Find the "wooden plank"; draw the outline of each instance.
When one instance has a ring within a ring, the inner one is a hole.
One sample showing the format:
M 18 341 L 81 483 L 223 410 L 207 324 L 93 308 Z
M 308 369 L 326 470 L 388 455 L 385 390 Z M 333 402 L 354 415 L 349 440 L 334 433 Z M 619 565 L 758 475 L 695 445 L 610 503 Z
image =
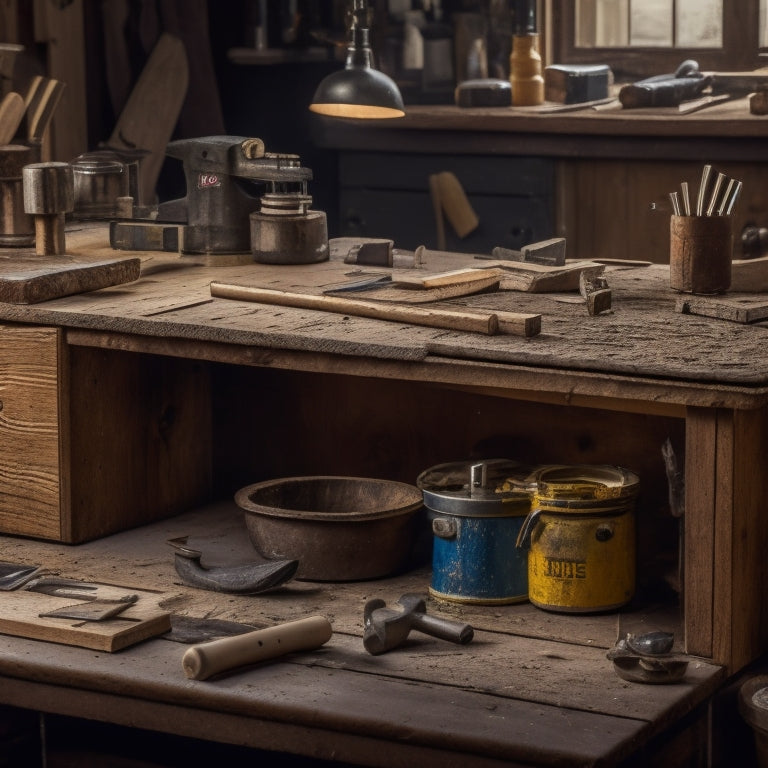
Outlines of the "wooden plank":
M 755 293 L 768 291 L 768 255 L 752 259 L 734 259 L 731 264 L 731 281 L 730 292 L 736 292 Z
M 51 617 L 40 615 L 64 608 L 70 608 L 79 604 L 87 607 L 90 602 L 76 599 L 20 590 L 5 593 L 0 601 L 0 633 L 26 638 L 111 652 L 117 651 L 170 630 L 170 614 L 159 607 L 159 602 L 167 596 L 147 591 L 129 590 L 138 596 L 138 600 L 116 617 L 97 621 L 85 621 L 79 618 Z M 113 589 L 99 584 L 99 594 L 105 599 L 113 599 L 112 595 L 125 594 L 128 590 L 121 588 Z
M 70 349 L 69 392 L 70 424 L 68 454 L 70 461 L 71 502 L 65 522 L 64 541 L 81 542 L 171 516 L 210 498 L 212 425 L 210 407 L 210 369 L 200 362 L 125 353 L 113 350 L 76 349 Z
M 90 705 L 99 718 L 124 715 L 132 701 L 139 700 L 142 705 L 175 704 L 179 716 L 161 721 L 166 729 L 197 723 L 197 737 L 220 740 L 206 720 L 209 712 L 240 716 L 243 727 L 237 742 L 251 743 L 249 733 L 257 733 L 257 745 L 316 755 L 317 745 L 326 744 L 331 732 L 335 746 L 332 758 L 338 760 L 341 753 L 357 761 L 364 756 L 354 748 L 359 739 L 366 739 L 368 749 L 362 764 L 391 767 L 391 752 L 399 756 L 399 766 L 414 765 L 413 756 L 424 757 L 426 767 L 488 765 L 494 759 L 513 766 L 614 765 L 632 753 L 649 729 L 645 721 L 540 705 L 512 698 L 501 698 L 470 690 L 321 667 L 292 662 L 259 665 L 216 682 L 184 681 L 180 660 L 184 647 L 160 639 L 121 652 L 119 665 L 112 656 L 97 654 L 88 670 L 76 648 L 56 647 L 56 666 L 42 658 L 32 658 L 40 646 L 26 645 L 14 639 L 14 646 L 27 651 L 27 660 L 1 641 L 0 674 L 10 678 L 9 662 L 14 661 L 13 676 L 23 673 L 77 689 L 98 694 L 103 706 Z M 277 744 L 286 726 L 306 729 L 303 739 Z M 49 690 L 43 712 L 60 706 Z M 327 652 L 334 654 L 333 638 Z M 140 710 L 134 716 L 144 724 Z
M 482 270 L 468 267 L 427 275 L 418 275 L 403 273 L 394 278 L 395 285 L 417 289 L 426 290 L 432 288 L 459 285 L 467 285 L 471 287 L 475 282 L 485 283 L 490 274 Z
M 34 0 L 35 41 L 47 46 L 48 76 L 66 84 L 51 124 L 50 133 L 44 142 L 43 159 L 68 162 L 88 149 L 84 19 L 83 0 L 76 0 L 63 4 Z
M 592 261 L 579 261 L 571 262 L 563 266 L 549 266 L 532 263 L 517 263 L 506 261 L 488 261 L 488 267 L 501 270 L 502 274 L 499 289 L 535 293 L 560 292 L 578 291 L 581 274 L 596 276 L 604 272 L 606 266 Z
M 733 668 L 738 669 L 762 653 L 768 639 L 768 624 L 764 616 L 763 608 L 768 581 L 768 563 L 764 554 L 768 548 L 768 530 L 765 524 L 765 504 L 768 497 L 768 479 L 763 472 L 756 472 L 744 458 L 748 456 L 764 456 L 768 450 L 768 415 L 765 409 L 754 411 L 738 411 L 733 414 L 734 443 L 731 460 L 733 476 L 732 530 L 730 559 L 731 563 L 731 589 L 730 606 L 731 648 L 728 656 L 732 661 Z
M 735 412 L 725 409 L 715 411 L 716 427 L 714 450 L 715 459 L 714 488 L 714 516 L 713 527 L 714 543 L 712 571 L 713 584 L 712 623 L 713 634 L 712 657 L 722 662 L 730 665 L 733 659 L 734 642 L 744 642 L 735 638 L 741 628 L 734 625 L 735 616 L 733 603 L 735 583 L 734 574 L 735 562 L 734 519 L 735 463 L 738 459 L 735 429 Z M 738 617 L 739 623 L 743 617 Z
M 135 281 L 140 277 L 141 261 L 138 257 L 122 257 L 100 260 L 92 260 L 64 255 L 53 258 L 28 254 L 19 255 L 5 251 L 0 254 L 0 301 L 17 304 L 31 304 Z
M 0 489 L 0 530 L 7 533 L 58 539 L 60 532 L 60 468 L 59 443 L 62 438 L 62 428 L 58 418 L 61 414 L 58 392 L 59 330 L 47 328 L 20 328 L 0 325 Z
M 186 50 L 183 41 L 168 33 L 163 33 L 155 45 L 119 117 L 108 142 L 109 147 L 146 150 L 149 154 L 141 161 L 140 176 L 140 204 L 147 205 L 152 204 L 156 197 L 155 187 L 165 158 L 166 147 L 174 130 L 187 93 L 189 70 Z
M 716 567 L 715 544 L 717 461 L 716 450 L 718 433 L 716 412 L 708 409 L 689 408 L 686 418 L 685 453 L 685 509 L 682 553 L 684 558 L 683 600 L 685 621 L 685 649 L 687 653 L 712 658 L 714 651 L 714 576 Z
M 734 296 L 730 295 L 725 297 L 691 296 L 680 296 L 676 301 L 676 310 L 682 313 L 716 318 L 746 324 L 756 322 L 768 318 L 768 299 L 754 296 Z

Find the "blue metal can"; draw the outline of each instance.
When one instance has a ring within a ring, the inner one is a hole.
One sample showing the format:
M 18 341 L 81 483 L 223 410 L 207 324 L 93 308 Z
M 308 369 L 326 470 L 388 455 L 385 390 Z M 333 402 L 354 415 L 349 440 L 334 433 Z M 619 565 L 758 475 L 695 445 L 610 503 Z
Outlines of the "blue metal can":
M 505 459 L 487 461 L 438 465 L 420 474 L 417 485 L 421 488 L 432 525 L 433 539 L 432 576 L 429 592 L 433 597 L 457 602 L 479 604 L 505 604 L 528 600 L 528 573 L 527 554 L 516 547 L 516 541 L 523 523 L 531 508 L 533 486 L 529 482 L 530 468 Z

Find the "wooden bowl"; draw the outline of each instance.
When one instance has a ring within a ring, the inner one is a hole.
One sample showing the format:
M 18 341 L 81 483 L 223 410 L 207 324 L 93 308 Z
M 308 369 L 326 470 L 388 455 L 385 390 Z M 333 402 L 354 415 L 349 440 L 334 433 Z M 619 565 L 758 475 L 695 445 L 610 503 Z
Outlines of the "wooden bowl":
M 245 511 L 245 521 L 251 542 L 262 555 L 268 558 L 299 560 L 296 579 L 321 581 L 348 581 L 380 578 L 402 571 L 409 563 L 417 536 L 423 502 L 422 492 L 416 486 L 388 480 L 337 476 L 311 476 L 276 479 L 246 486 L 236 493 L 235 502 Z

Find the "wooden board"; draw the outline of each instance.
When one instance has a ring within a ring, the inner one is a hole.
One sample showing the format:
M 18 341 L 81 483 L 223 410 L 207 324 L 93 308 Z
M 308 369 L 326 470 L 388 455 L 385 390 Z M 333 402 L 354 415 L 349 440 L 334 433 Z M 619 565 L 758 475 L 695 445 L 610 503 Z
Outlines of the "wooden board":
M 170 630 L 170 613 L 159 608 L 159 600 L 168 596 L 163 593 L 151 592 L 107 585 L 98 585 L 98 596 L 108 598 L 128 593 L 138 595 L 138 601 L 115 618 L 99 621 L 85 621 L 78 619 L 54 617 L 41 617 L 39 614 L 82 603 L 87 606 L 87 601 L 22 590 L 2 593 L 0 600 L 0 633 L 111 652 L 117 651 Z
M 492 260 L 485 263 L 487 267 L 501 272 L 500 289 L 537 293 L 579 291 L 580 276 L 585 273 L 592 277 L 604 273 L 605 265 L 597 262 L 587 261 L 581 261 L 571 262 L 563 266 L 550 266 L 533 263 L 502 260 Z
M 4 251 L 0 253 L 0 301 L 15 304 L 32 304 L 70 295 L 135 281 L 140 277 L 141 259 L 137 257 L 104 258 L 95 260 L 73 256 L 43 257 L 34 254 Z
M 678 312 L 722 319 L 745 324 L 761 321 L 768 318 L 768 300 L 758 296 L 691 296 L 679 297 L 676 302 L 676 308 Z
M 736 292 L 756 293 L 768 291 L 768 255 L 759 258 L 749 259 L 734 259 L 731 264 L 731 279 L 730 292 Z
M 171 138 L 187 93 L 189 77 L 189 66 L 184 43 L 177 37 L 168 33 L 163 33 L 154 47 L 128 100 L 119 117 L 108 143 L 111 148 L 144 149 L 149 153 L 141 162 L 140 177 L 140 204 L 151 204 L 155 198 L 155 187 L 164 161 L 167 144 Z

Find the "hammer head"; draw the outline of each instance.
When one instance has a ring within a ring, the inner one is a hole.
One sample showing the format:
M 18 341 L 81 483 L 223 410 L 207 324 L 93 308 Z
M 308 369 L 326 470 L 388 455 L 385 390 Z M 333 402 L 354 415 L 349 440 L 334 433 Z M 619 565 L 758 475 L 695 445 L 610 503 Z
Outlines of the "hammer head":
M 363 643 L 367 651 L 373 655 L 382 654 L 404 643 L 413 626 L 413 622 L 415 614 L 423 614 L 426 610 L 426 603 L 424 599 L 416 595 L 408 594 L 402 596 L 397 602 L 403 607 L 402 611 L 386 608 L 386 603 L 382 600 L 377 598 L 369 600 L 364 607 L 364 628 Z

